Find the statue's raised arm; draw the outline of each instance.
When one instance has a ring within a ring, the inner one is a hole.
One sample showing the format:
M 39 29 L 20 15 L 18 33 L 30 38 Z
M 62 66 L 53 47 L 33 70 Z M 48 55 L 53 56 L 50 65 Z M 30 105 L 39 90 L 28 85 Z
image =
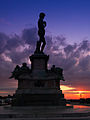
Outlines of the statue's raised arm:
M 43 20 L 45 16 L 45 14 L 44 13 L 40 13 L 38 23 L 38 29 L 39 41 L 37 41 L 36 51 L 34 52 L 39 53 L 41 52 L 42 53 L 46 44 L 45 38 L 44 35 L 45 37 L 45 32 L 46 22 L 44 21 Z M 42 45 L 41 47 L 41 43 L 43 43 Z M 41 48 L 41 49 L 40 50 L 40 48 Z

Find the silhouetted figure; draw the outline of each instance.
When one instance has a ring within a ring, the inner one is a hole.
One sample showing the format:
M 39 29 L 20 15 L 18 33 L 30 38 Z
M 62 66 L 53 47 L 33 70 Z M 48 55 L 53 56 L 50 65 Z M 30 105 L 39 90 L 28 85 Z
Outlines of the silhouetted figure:
M 20 69 L 21 74 L 22 73 L 26 73 L 30 71 L 29 68 L 26 63 L 22 63 L 22 67 Z
M 44 21 L 43 20 L 45 16 L 45 14 L 44 13 L 40 13 L 38 23 L 38 34 L 40 38 L 38 42 L 37 40 L 36 51 L 35 50 L 36 53 L 43 52 L 44 48 L 46 44 L 45 37 L 44 38 L 45 33 L 45 29 L 44 29 L 46 26 L 46 22 Z M 41 43 L 43 43 L 42 46 L 41 45 Z M 40 48 L 40 46 L 41 47 L 41 51 Z
M 13 78 L 17 79 L 19 75 L 20 69 L 19 65 L 16 65 L 16 66 L 13 72 L 12 73 L 11 77 L 9 77 L 9 79 Z
M 12 75 L 8 78 L 10 79 L 13 78 L 18 79 L 18 76 L 22 75 L 24 73 L 30 73 L 31 72 L 29 68 L 26 63 L 23 63 L 21 67 L 18 65 L 17 64 L 13 72 L 12 71 Z
M 61 80 L 65 81 L 63 75 L 63 69 L 58 67 L 57 66 L 56 68 L 54 64 L 51 69 L 51 71 L 57 74 L 58 76 L 58 78 L 59 76 Z

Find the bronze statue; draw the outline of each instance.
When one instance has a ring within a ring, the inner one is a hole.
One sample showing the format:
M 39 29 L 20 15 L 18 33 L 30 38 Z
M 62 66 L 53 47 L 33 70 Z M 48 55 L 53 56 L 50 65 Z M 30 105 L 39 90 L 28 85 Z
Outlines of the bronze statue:
M 8 78 L 10 79 L 13 78 L 17 79 L 20 73 L 20 66 L 18 65 L 17 64 L 13 72 L 12 71 L 12 75 Z
M 18 79 L 18 75 L 19 76 L 25 73 L 30 73 L 31 71 L 27 65 L 26 63 L 22 63 L 22 66 L 21 67 L 18 65 L 17 64 L 13 72 L 12 71 L 12 75 L 8 78 L 10 79 L 13 78 Z
M 34 52 L 39 53 L 41 52 L 42 53 L 46 44 L 45 37 L 44 38 L 45 32 L 46 22 L 44 21 L 43 20 L 45 16 L 45 14 L 44 13 L 40 13 L 38 23 L 38 34 L 40 39 L 39 40 L 38 42 L 37 40 L 36 51 Z M 41 43 L 43 43 L 42 46 L 41 45 Z M 40 46 L 41 47 L 41 51 L 40 48 Z

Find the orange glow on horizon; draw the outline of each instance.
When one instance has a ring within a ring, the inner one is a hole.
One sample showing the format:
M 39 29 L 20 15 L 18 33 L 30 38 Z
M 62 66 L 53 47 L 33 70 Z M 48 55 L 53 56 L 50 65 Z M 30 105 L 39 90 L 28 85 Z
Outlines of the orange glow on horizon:
M 64 85 L 60 85 L 60 87 L 64 95 L 65 99 L 75 99 L 86 98 L 90 98 L 90 91 L 87 91 L 82 88 L 80 89 L 81 88 L 76 88 L 72 86 Z M 0 90 L 0 96 L 4 96 L 9 94 L 12 95 L 14 95 L 12 94 L 16 91 L 12 89 L 13 90 Z M 16 81 L 14 87 L 17 86 L 17 82 Z
M 78 105 L 74 105 L 73 107 L 75 108 L 73 109 L 80 108 L 78 109 L 83 108 L 90 108 L 90 106 Z
M 66 99 L 75 99 L 86 98 L 90 98 L 90 91 L 86 91 L 82 90 L 84 91 L 80 90 L 78 91 L 76 88 L 65 85 L 61 85 L 60 87 L 63 92 Z
M 71 90 L 75 89 L 75 88 L 64 85 L 62 85 L 60 86 L 61 90 Z
M 6 96 L 10 93 L 9 92 L 5 91 L 0 91 L 0 96 Z

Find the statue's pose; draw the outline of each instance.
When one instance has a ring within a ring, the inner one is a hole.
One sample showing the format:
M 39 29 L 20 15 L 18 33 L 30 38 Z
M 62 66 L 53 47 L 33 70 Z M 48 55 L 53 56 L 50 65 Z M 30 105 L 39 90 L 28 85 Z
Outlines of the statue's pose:
M 44 13 L 40 13 L 38 23 L 38 34 L 40 39 L 38 40 L 40 41 L 37 41 L 36 51 L 34 52 L 43 52 L 44 48 L 46 44 L 45 37 L 44 38 L 45 33 L 45 29 L 44 29 L 46 26 L 46 22 L 44 21 L 43 20 L 45 16 L 45 14 Z M 41 45 L 41 43 L 43 43 L 42 46 Z M 41 47 L 41 51 L 40 48 L 40 46 Z

